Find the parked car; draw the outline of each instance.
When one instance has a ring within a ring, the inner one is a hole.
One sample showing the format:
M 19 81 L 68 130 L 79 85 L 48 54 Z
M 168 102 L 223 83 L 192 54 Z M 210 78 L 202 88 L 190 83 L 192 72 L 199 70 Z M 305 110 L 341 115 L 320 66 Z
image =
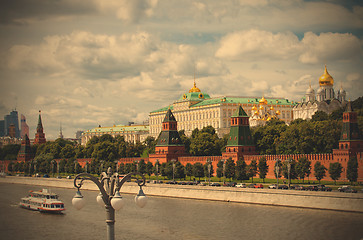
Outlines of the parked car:
M 277 185 L 276 184 L 272 184 L 271 186 L 270 184 L 268 188 L 271 189 L 276 189 L 277 187 Z
M 295 190 L 306 190 L 305 186 L 297 185 L 296 187 L 295 185 Z
M 284 189 L 284 190 L 288 189 L 288 186 L 286 185 L 280 185 L 279 184 L 278 189 Z
M 55 178 L 61 179 L 62 177 L 63 176 L 58 176 Z
M 262 184 L 255 184 L 255 186 L 253 187 L 258 188 L 264 188 Z
M 218 187 L 222 185 L 219 183 L 211 183 L 210 187 L 211 186 L 217 186 Z
M 238 185 L 237 183 L 235 187 L 244 188 L 246 188 L 246 184 L 244 183 L 238 183 Z
M 227 182 L 223 184 L 223 186 L 232 187 L 233 187 L 237 184 L 234 182 Z
M 69 179 L 72 179 L 72 176 L 69 175 L 65 178 Z
M 307 190 L 312 191 L 318 191 L 318 187 L 314 185 L 310 185 L 312 186 L 308 186 L 307 189 Z
M 338 191 L 342 192 L 353 193 L 357 193 L 357 190 L 352 188 L 349 186 L 341 186 L 343 187 L 339 187 L 338 190 Z
M 49 178 L 49 175 L 48 174 L 44 174 L 43 177 L 45 178 Z
M 251 184 L 247 186 L 249 187 L 247 188 L 255 188 L 255 184 Z
M 332 191 L 332 188 L 328 187 L 324 185 L 317 185 L 318 191 Z

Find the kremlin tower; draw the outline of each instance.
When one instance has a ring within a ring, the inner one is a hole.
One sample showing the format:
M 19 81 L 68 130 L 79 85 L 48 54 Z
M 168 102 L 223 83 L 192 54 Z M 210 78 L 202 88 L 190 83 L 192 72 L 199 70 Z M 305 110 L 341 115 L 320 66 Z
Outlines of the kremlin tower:
M 43 127 L 41 117 L 41 111 L 39 111 L 39 116 L 38 120 L 37 131 L 35 135 L 34 144 L 42 144 L 46 142 L 46 140 L 45 135 L 43 131 Z

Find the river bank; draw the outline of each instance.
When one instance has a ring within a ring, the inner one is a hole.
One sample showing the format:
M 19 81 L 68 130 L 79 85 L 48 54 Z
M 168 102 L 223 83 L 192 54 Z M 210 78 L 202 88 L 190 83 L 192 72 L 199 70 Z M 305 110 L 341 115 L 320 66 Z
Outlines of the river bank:
M 147 196 L 153 196 L 179 198 L 202 200 L 231 202 L 242 203 L 267 205 L 305 208 L 343 211 L 358 212 L 363 213 L 363 193 L 318 192 L 313 192 L 289 190 L 263 189 L 234 188 L 226 187 L 194 186 L 157 184 L 149 183 L 142 188 Z M 0 178 L 0 182 L 12 184 L 23 184 L 48 187 L 74 188 L 74 179 L 43 178 L 9 176 L 4 178 Z M 121 189 L 120 193 L 133 194 L 137 195 L 139 188 L 136 183 L 125 183 Z M 85 181 L 81 189 L 98 191 L 97 186 L 90 181 Z

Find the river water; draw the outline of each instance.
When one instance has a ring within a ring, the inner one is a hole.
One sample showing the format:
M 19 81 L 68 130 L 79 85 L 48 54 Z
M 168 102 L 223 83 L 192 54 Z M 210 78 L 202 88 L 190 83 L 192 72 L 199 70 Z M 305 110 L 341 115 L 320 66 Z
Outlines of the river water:
M 248 240 L 263 239 L 303 239 L 335 240 L 333 239 L 356 240 L 363 240 L 363 214 L 334 211 L 266 206 L 248 204 L 152 197 L 149 197 L 147 205 L 141 209 L 134 205 L 133 195 L 124 195 L 125 207 L 116 213 L 115 234 L 117 239 L 131 240 L 135 239 L 182 240 L 211 240 L 218 239 L 235 240 L 244 239 Z M 71 203 L 72 198 L 75 194 L 75 189 L 52 188 L 51 191 L 57 193 L 65 204 L 66 208 L 65 214 L 60 215 L 48 214 L 23 209 L 17 206 L 21 197 L 26 196 L 29 190 L 41 190 L 40 186 L 0 183 L 0 240 L 30 240 L 34 239 L 41 240 L 57 239 L 61 240 L 92 239 L 106 239 L 105 210 L 96 203 L 97 191 L 81 191 L 87 202 L 86 206 L 81 210 L 74 209 Z

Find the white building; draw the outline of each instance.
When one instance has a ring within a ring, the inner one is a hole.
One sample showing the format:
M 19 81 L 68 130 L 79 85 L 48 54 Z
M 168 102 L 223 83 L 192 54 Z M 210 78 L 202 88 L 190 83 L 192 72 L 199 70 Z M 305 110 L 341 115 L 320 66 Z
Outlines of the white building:
M 314 90 L 310 85 L 305 94 L 305 99 L 302 99 L 302 102 L 296 105 L 293 109 L 293 114 L 295 120 L 299 118 L 304 119 L 311 119 L 316 111 L 322 111 L 328 114 L 332 113 L 333 111 L 345 106 L 347 104 L 346 97 L 346 91 L 341 87 L 336 96 L 333 86 L 334 86 L 334 80 L 332 76 L 328 72 L 326 66 L 323 75 L 320 76 L 319 81 L 320 88 L 318 89 L 316 95 Z

